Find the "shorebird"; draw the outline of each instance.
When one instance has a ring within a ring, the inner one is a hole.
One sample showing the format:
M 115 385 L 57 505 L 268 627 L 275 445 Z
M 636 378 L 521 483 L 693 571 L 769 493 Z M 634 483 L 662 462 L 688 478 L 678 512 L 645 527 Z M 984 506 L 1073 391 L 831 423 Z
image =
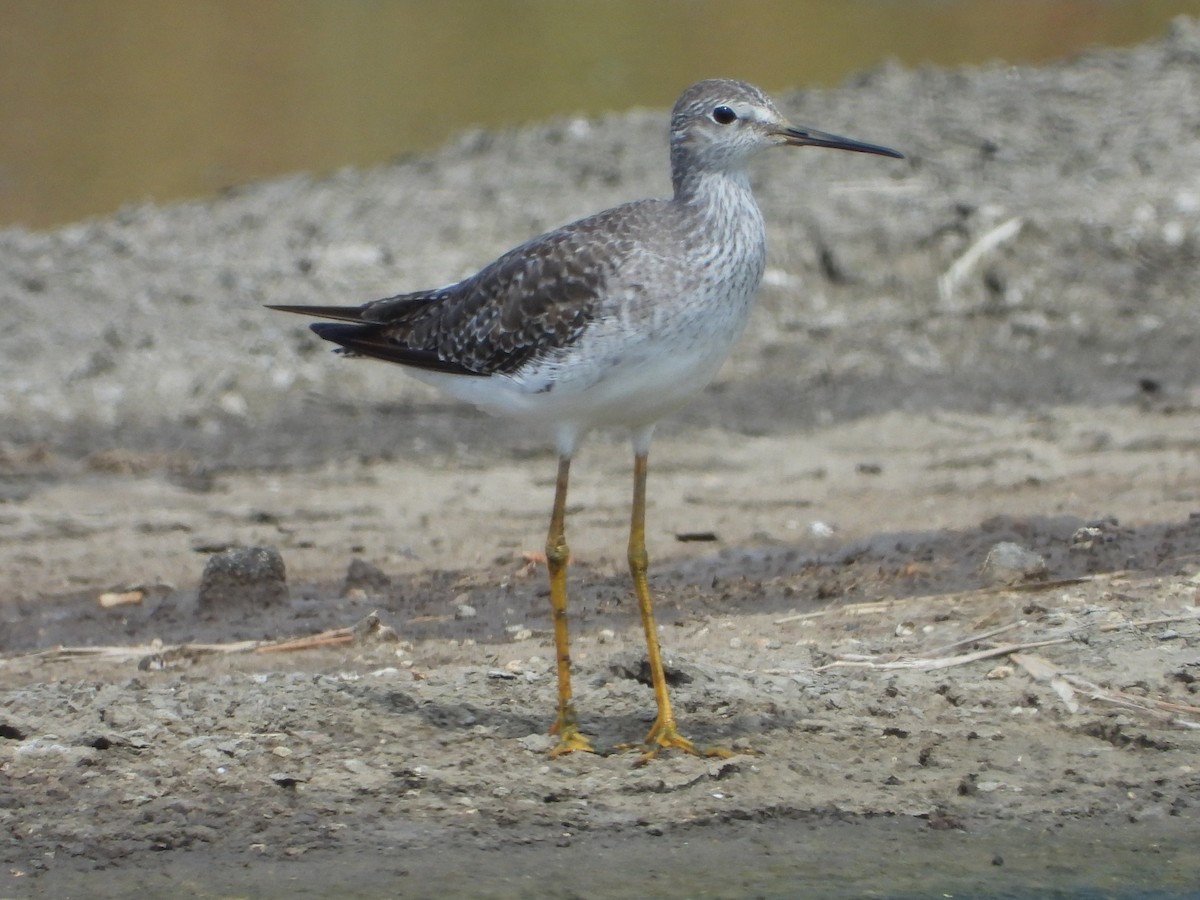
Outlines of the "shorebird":
M 567 615 L 567 572 L 570 553 L 565 534 L 565 510 L 571 461 L 584 434 L 595 427 L 620 426 L 630 428 L 634 458 L 628 561 L 644 631 L 658 715 L 644 742 L 643 762 L 668 747 L 699 755 L 732 755 L 723 748 L 701 749 L 680 733 L 671 709 L 647 576 L 645 517 L 648 456 L 655 424 L 697 394 L 715 374 L 743 330 L 762 279 L 766 252 L 764 220 L 751 190 L 746 165 L 758 153 L 772 147 L 821 147 L 903 158 L 892 149 L 789 124 L 763 90 L 739 80 L 705 80 L 686 88 L 674 106 L 669 127 L 673 197 L 630 202 L 576 221 L 513 248 L 469 278 L 444 287 L 397 295 L 358 306 L 274 306 L 270 308 L 340 321 L 311 324 L 312 330 L 347 354 L 402 364 L 414 376 L 490 413 L 548 427 L 558 453 L 557 477 L 546 547 L 557 663 L 558 697 L 552 756 L 594 749 L 580 729 L 572 694 Z

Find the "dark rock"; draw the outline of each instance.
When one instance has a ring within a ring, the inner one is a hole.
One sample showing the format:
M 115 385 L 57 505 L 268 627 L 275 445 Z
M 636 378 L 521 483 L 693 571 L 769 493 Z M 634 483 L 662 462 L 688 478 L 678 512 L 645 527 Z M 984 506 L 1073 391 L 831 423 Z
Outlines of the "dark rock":
M 379 594 L 386 593 L 391 587 L 391 580 L 383 571 L 374 565 L 356 556 L 350 563 L 341 591 L 341 596 L 346 598 L 352 591 L 360 590 L 368 594 Z
M 273 547 L 249 547 L 229 550 L 213 555 L 205 566 L 199 590 L 199 604 L 202 609 L 220 606 L 242 605 L 259 607 L 285 603 L 289 600 L 284 562 L 278 550 Z

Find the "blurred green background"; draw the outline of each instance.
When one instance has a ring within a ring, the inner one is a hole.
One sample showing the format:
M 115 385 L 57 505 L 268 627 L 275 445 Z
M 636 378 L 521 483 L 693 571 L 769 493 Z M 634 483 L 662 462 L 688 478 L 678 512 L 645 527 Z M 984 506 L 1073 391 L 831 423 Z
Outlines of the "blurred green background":
M 836 84 L 849 74 L 893 57 L 907 65 L 1047 61 L 1098 45 L 1123 47 L 1162 34 L 1177 14 L 1200 15 L 1200 0 L 618 0 L 41 0 L 0 0 L 0 224 L 42 228 L 112 211 L 124 203 L 204 196 L 234 184 L 275 174 L 376 164 L 410 151 L 432 148 L 473 124 L 496 128 L 562 114 L 595 113 L 637 106 L 668 107 L 683 87 L 702 76 L 744 77 L 770 90 Z

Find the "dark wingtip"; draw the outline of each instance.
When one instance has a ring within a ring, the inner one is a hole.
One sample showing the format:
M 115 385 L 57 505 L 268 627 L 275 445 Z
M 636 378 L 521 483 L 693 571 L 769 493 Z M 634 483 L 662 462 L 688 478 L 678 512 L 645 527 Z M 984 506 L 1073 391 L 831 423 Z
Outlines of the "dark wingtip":
M 306 305 L 266 304 L 265 308 L 273 310 L 321 318 L 331 319 L 349 322 L 360 322 L 362 318 L 362 306 L 349 307 Z
M 316 322 L 309 325 L 310 329 L 321 338 L 339 345 L 341 352 L 354 356 L 373 358 L 410 367 L 459 375 L 475 376 L 480 374 L 451 361 L 443 360 L 435 350 L 415 349 L 387 341 L 379 336 L 379 326 L 333 322 Z
M 356 337 L 362 334 L 362 326 L 331 322 L 315 322 L 309 324 L 310 330 L 322 338 L 337 343 L 342 343 L 342 339 Z

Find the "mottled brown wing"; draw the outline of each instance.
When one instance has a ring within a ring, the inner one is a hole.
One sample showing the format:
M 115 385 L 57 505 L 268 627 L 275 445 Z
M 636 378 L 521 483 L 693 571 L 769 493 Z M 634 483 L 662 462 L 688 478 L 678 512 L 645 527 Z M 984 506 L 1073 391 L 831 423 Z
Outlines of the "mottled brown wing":
M 585 330 L 592 317 L 614 260 L 584 240 L 580 225 L 544 236 L 508 252 L 476 275 L 446 290 L 446 296 L 416 301 L 402 298 L 381 301 L 366 311 L 364 318 L 382 323 L 380 338 L 410 350 L 434 351 L 438 359 L 474 374 L 508 373 L 552 349 L 568 346 Z
M 357 324 L 318 324 L 311 326 L 321 337 L 342 345 L 348 352 L 412 366 L 466 375 L 509 374 L 528 362 L 576 341 L 600 311 L 609 279 L 625 264 L 634 248 L 645 244 L 645 235 L 639 234 L 655 216 L 642 216 L 661 201 L 641 201 L 594 215 L 534 239 L 510 251 L 467 280 L 443 288 L 386 298 L 357 307 L 273 307 Z

